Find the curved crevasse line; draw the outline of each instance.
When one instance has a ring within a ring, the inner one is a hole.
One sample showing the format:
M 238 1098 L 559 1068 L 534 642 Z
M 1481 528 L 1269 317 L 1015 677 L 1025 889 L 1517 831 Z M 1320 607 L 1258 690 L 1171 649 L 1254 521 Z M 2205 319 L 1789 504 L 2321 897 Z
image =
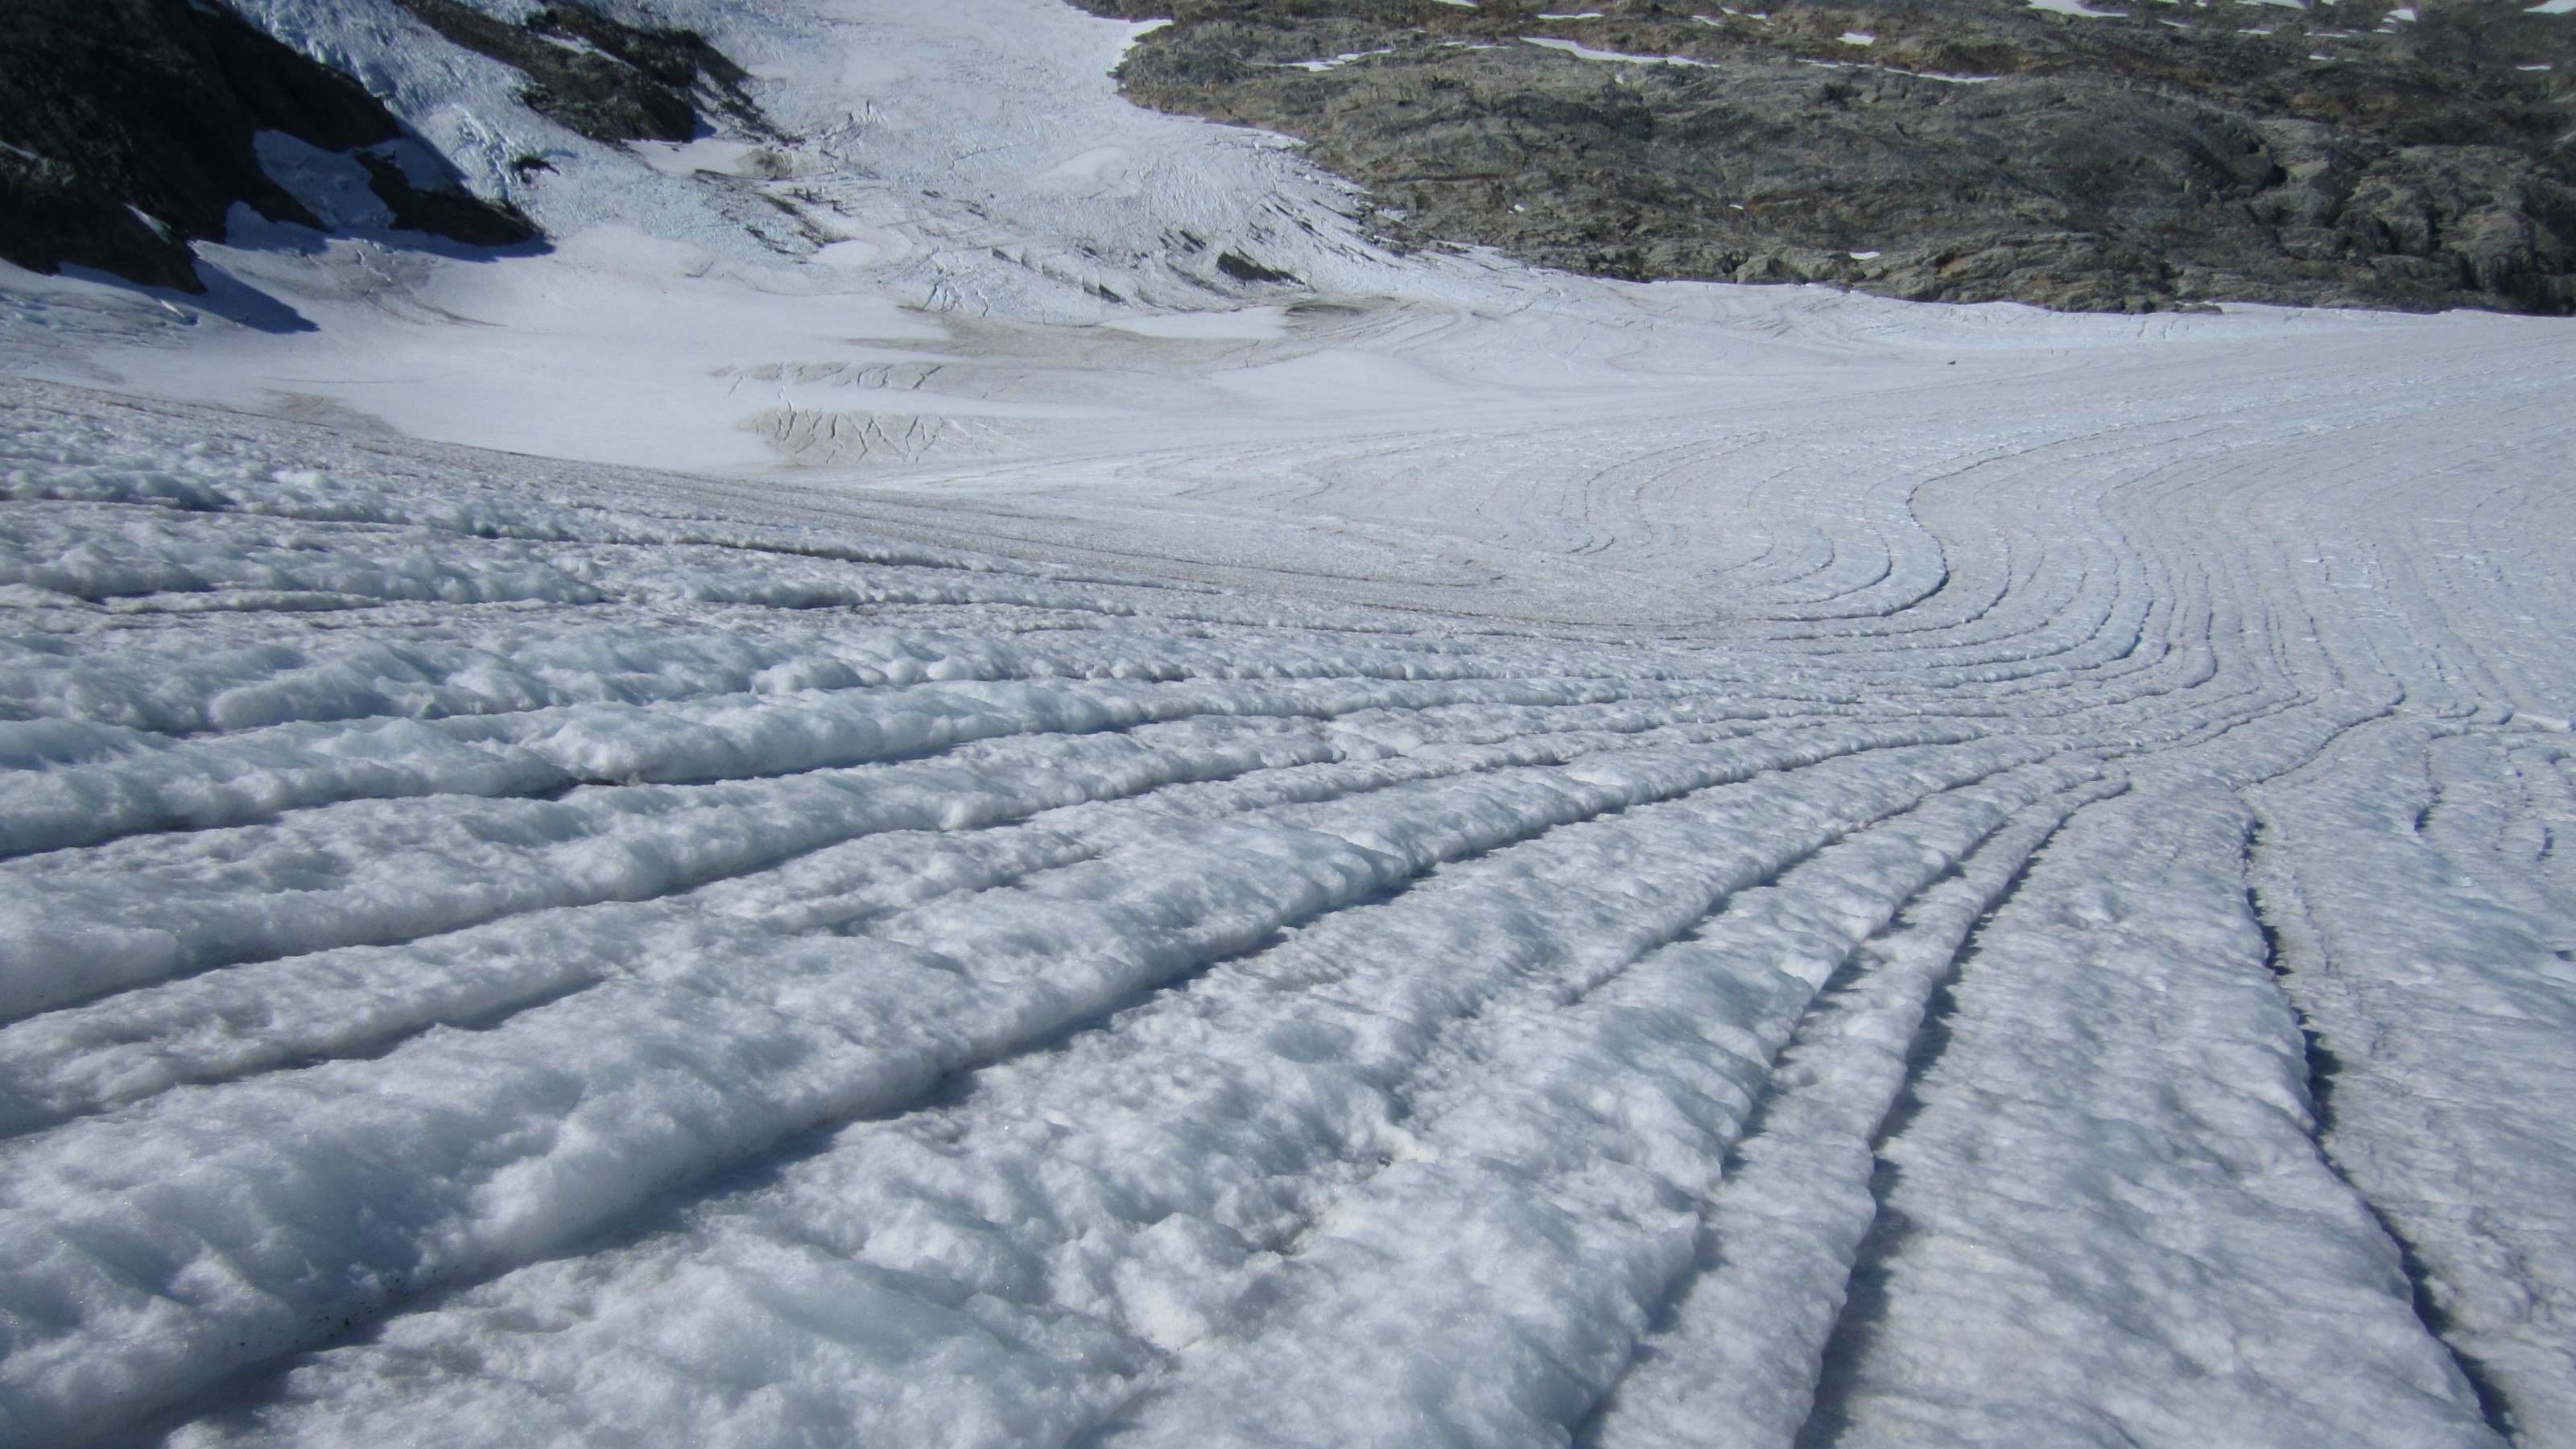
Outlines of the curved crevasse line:
M 432 1032 L 379 1061 L 342 1063 L 161 1096 L 133 1113 L 84 1120 L 18 1141 L 0 1163 L 0 1234 L 83 1312 L 0 1362 L 14 1433 L 63 1433 L 84 1405 L 114 1400 L 145 1414 L 196 1385 L 319 1336 L 315 1331 L 420 1287 L 493 1273 L 675 1184 L 751 1155 L 795 1132 L 913 1096 L 942 1074 L 1431 868 L 1581 819 L 1859 750 L 1968 738 L 1962 731 L 1819 729 L 1798 740 L 1711 747 L 1470 780 L 1444 801 L 1370 799 L 1360 818 L 1174 830 L 1161 858 L 1127 861 L 1116 878 L 1070 891 L 1044 882 L 970 899 L 981 924 L 894 920 L 868 940 L 815 943 L 784 952 L 778 970 L 737 996 L 701 962 L 554 1003 L 487 1033 Z M 317 1218 L 307 1199 L 332 1196 L 351 1172 L 378 1181 L 368 1194 L 394 1211 L 360 1224 Z M 223 1261 L 227 1291 L 210 1297 L 194 1287 L 188 1264 Z M 255 1212 L 206 1213 L 208 1193 L 265 1204 Z M 379 1162 L 374 1143 L 410 1143 L 399 1165 Z M 280 1276 L 280 1254 L 328 1269 Z M 231 1351 L 172 1352 L 211 1339 L 235 1343 Z M 122 1243 L 158 1243 L 141 1262 Z
M 1127 1413 L 1132 1426 L 1115 1438 L 1150 1443 L 1228 1442 L 1281 1428 L 1242 1417 L 1248 1382 L 1339 1387 L 1284 1431 L 1295 1439 L 1356 1408 L 1365 1422 L 1474 1422 L 1500 1442 L 1532 1441 L 1573 1420 L 1615 1377 L 1653 1304 L 1687 1267 L 1704 1195 L 1766 1066 L 1815 991 L 1859 942 L 2030 799 L 2092 775 L 2090 762 L 2028 766 L 1950 790 L 1803 859 L 1769 886 L 1736 894 L 1725 913 L 1479 1053 L 1464 1043 L 1454 1065 L 1408 1093 L 1421 1115 L 1401 1118 L 1397 1163 L 1330 1205 L 1311 1232 L 1265 1276 L 1277 1282 L 1259 1318 L 1184 1358 L 1167 1383 Z M 1437 1371 L 1473 1343 L 1505 1363 L 1466 1381 Z
M 380 1053 L 399 1040 L 441 1024 L 489 1030 L 516 1013 L 640 970 L 651 959 L 723 948 L 760 953 L 798 935 L 855 933 L 869 920 L 943 895 L 1004 887 L 1029 874 L 1136 847 L 1159 820 L 1209 821 L 1286 804 L 1319 803 L 1438 778 L 1573 761 L 1598 752 L 1666 746 L 1705 732 L 1642 724 L 1637 734 L 1511 734 L 1498 744 L 1426 742 L 1379 754 L 1336 743 L 1305 764 L 1293 738 L 1249 739 L 1231 750 L 1175 749 L 1120 770 L 1109 760 L 1096 766 L 1114 788 L 1083 805 L 1030 800 L 1036 814 L 997 817 L 969 830 L 886 830 L 667 897 L 557 908 L 396 946 L 357 947 L 226 968 L 0 1027 L 0 1135 L 12 1135 L 139 1100 L 177 1085 L 230 1080 L 276 1066 Z M 1055 756 L 1050 771 L 1075 763 Z
M 1918 1060 L 1917 1045 L 1937 990 L 1955 973 L 1979 921 L 2010 895 L 2034 856 L 2073 811 L 2125 788 L 2116 777 L 2026 807 L 1856 953 L 1851 977 L 1824 993 L 1774 1066 L 1703 1216 L 1694 1271 L 1666 1301 L 1615 1388 L 1586 1415 L 1576 1439 L 1586 1449 L 1650 1449 L 1686 1445 L 1723 1449 L 1786 1449 L 1811 1413 L 1820 1364 L 1847 1297 L 1848 1274 L 1879 1204 L 1871 1194 L 1873 1144 Z
M 2526 1442 L 2548 1442 L 2569 1420 L 2565 1348 L 2540 1307 L 2563 1295 L 2564 1206 L 2544 1185 L 2567 1153 L 2548 1126 L 2568 1020 L 2563 926 L 2553 933 L 2547 829 L 2529 830 L 2537 801 L 2509 787 L 2497 727 L 2476 717 L 2442 721 L 2396 717 L 2350 733 L 2306 768 L 2254 792 L 2264 826 L 2252 858 L 2252 885 L 2274 931 L 2272 960 L 2307 1037 L 2320 1149 L 2397 1246 L 2418 1315 L 2462 1363 L 2493 1426 Z M 2435 1184 L 2473 1172 L 2467 1163 L 2509 1155 L 2522 1170 L 2485 1179 L 2477 1214 L 2462 1214 Z M 2547 803 L 2562 808 L 2564 785 L 2552 786 Z
M 1335 1184 L 1410 1137 L 1392 1092 L 1456 1046 L 1456 1029 L 1484 1018 L 1548 1023 L 1564 995 L 1583 1001 L 1729 889 L 1740 890 L 1925 788 L 1976 790 L 1992 765 L 1954 752 L 1911 751 L 1911 763 L 1860 756 L 1782 780 L 1764 779 L 1564 828 L 1527 845 L 1448 869 L 1387 902 L 1327 918 L 1270 950 L 1225 964 L 1054 1051 L 988 1068 L 958 1105 L 848 1129 L 771 1184 L 694 1209 L 680 1241 L 649 1241 L 602 1258 L 577 1331 L 523 1343 L 563 1433 L 618 1432 L 629 1407 L 576 1387 L 582 1357 L 623 1353 L 599 1337 L 629 1313 L 676 1314 L 707 1324 L 702 1342 L 765 1334 L 767 1289 L 687 1305 L 671 1297 L 660 1264 L 708 1255 L 749 1265 L 759 1242 L 785 1237 L 817 1250 L 802 1271 L 849 1290 L 951 1303 L 977 1293 L 1022 1302 L 1035 1272 L 1053 1286 L 987 1327 L 1018 1346 L 1000 1363 L 982 1328 L 923 1320 L 914 1329 L 976 1367 L 937 1370 L 944 1394 L 980 1400 L 987 1381 L 1062 1383 L 1057 1433 L 1099 1418 L 1157 1351 L 1255 1309 L 1266 1296 L 1260 1263 L 1329 1204 Z M 379 1349 L 342 1350 L 313 1371 L 354 1390 L 393 1364 L 561 1307 L 562 1275 L 537 1267 L 477 1290 L 456 1306 L 395 1320 Z M 782 1391 L 842 1366 L 874 1383 L 864 1346 L 854 1342 L 815 1361 L 771 1366 Z M 1109 1358 L 1032 1335 L 1071 1313 L 1131 1347 Z M 876 1395 L 836 1432 L 901 1434 L 908 1420 L 896 1396 Z M 1657 864 L 1632 886 L 1602 890 L 1602 864 L 1645 850 Z M 477 1395 L 430 1398 L 401 1412 L 461 1413 Z M 1014 1123 L 1061 1123 L 1041 1139 L 1017 1135 Z M 278 1425 L 320 1424 L 288 1404 Z
M 1087 756 L 1141 755 L 1139 725 L 1178 729 L 1195 715 L 1220 728 L 1307 730 L 1317 737 L 1282 747 L 1315 759 L 1345 747 L 1369 749 L 1370 721 L 1337 728 L 1330 715 L 1271 714 L 1262 701 L 1167 698 L 1156 708 L 1058 722 L 1096 728 L 1058 743 L 1000 731 L 983 746 L 906 764 L 841 767 L 715 785 L 585 788 L 552 800 L 444 796 L 411 803 L 362 801 L 294 813 L 266 825 L 23 859 L 0 869 L 29 891 L 0 921 L 10 951 L 0 975 L 0 1014 L 19 1016 L 86 997 L 220 966 L 338 947 L 414 939 L 534 910 L 658 895 L 771 864 L 841 840 L 889 829 L 954 829 L 1138 785 L 1084 778 Z M 1340 701 L 1352 715 L 1386 708 L 1389 701 L 1374 690 Z
M 2464 1343 L 2418 1247 L 2352 1177 L 2329 1138 L 2333 1128 L 2332 1092 L 2342 1064 L 2321 1033 L 2309 1008 L 2290 994 L 2307 1048 L 2307 1090 L 2320 1152 L 2344 1185 L 2362 1200 L 2398 1252 L 2416 1315 L 2427 1332 L 2443 1341 L 2464 1380 L 2472 1387 L 2483 1421 L 2501 1440 L 2522 1443 L 2511 1394 L 2499 1383 L 2491 1367 Z M 2250 898 L 2265 931 L 2269 962 L 2276 973 L 2288 978 L 2303 963 L 2313 972 L 2322 960 L 2318 933 L 2294 877 L 2266 857 L 2259 827 L 2248 845 Z
M 2163 1429 L 2283 1438 L 2322 1432 L 2362 1443 L 2492 1445 L 2471 1391 L 2407 1304 L 2394 1248 L 2319 1157 L 2308 1135 L 2303 1051 L 2230 860 L 2246 840 L 2247 813 L 2208 773 L 2154 770 L 2124 796 L 2078 815 L 1984 927 L 1954 990 L 1942 1050 L 1914 1079 L 1908 1104 L 1885 1128 L 1872 1183 L 1879 1205 L 1851 1269 L 1850 1301 L 1827 1348 L 1803 1444 L 1870 1445 L 2003 1422 L 2058 1442 L 2111 1442 Z M 1940 1369 L 1951 1343 L 2017 1344 L 2024 1372 L 1963 1385 Z M 2367 1399 L 2322 1399 L 2302 1389 L 2330 1364 L 2372 1363 Z M 2190 1200 L 2195 1229 L 2180 1238 L 2111 1205 L 2142 1200 Z M 2273 771 L 2313 754 L 2322 739 L 2252 750 L 2240 768 Z M 2178 1269 L 2243 1285 L 2220 1298 L 2159 1289 Z M 2080 1274 L 2108 1290 L 2070 1298 L 2047 1287 Z M 2204 1334 L 2223 1323 L 2240 1349 L 2213 1359 Z M 2033 1336 L 2032 1314 L 2054 1328 Z
M 115 737 L 80 743 L 83 759 L 0 774 L 0 857 L 50 852 L 152 831 L 223 828 L 353 800 L 452 795 L 499 797 L 556 793 L 585 784 L 702 784 L 765 779 L 933 754 L 968 742 L 1030 734 L 1082 734 L 1203 715 L 1329 718 L 1376 708 L 1426 709 L 1458 704 L 1572 706 L 1670 694 L 1668 690 L 1534 681 L 1138 681 L 1008 678 L 932 683 L 894 691 L 860 689 L 556 707 L 507 715 L 432 720 L 370 719 L 359 725 L 292 726 L 179 742 L 93 727 L 80 733 Z M 70 753 L 70 722 L 47 722 L 50 752 Z

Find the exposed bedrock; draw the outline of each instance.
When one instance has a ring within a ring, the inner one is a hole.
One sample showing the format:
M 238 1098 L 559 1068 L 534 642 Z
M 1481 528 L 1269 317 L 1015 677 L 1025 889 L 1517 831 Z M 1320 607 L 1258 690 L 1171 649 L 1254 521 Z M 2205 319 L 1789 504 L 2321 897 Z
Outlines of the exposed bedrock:
M 701 126 L 700 104 L 708 101 L 758 131 L 761 117 L 740 89 L 748 75 L 694 31 L 628 24 L 582 4 L 545 5 L 513 23 L 456 0 L 392 0 L 448 40 L 512 66 L 529 78 L 522 98 L 529 106 L 567 129 L 601 142 L 690 140 Z
M 382 104 L 352 80 L 280 43 L 227 9 L 180 0 L 15 0 L 0 9 L 0 258 L 47 273 L 73 263 L 148 283 L 202 291 L 188 242 L 223 238 L 231 207 L 243 203 L 270 220 L 322 227 L 327 223 L 262 168 L 257 133 L 277 131 L 322 151 L 352 153 L 394 227 L 432 232 L 477 245 L 505 245 L 534 237 L 534 229 L 513 210 L 468 194 L 416 143 Z
M 350 78 L 276 40 L 227 8 L 183 0 L 12 0 L 0 9 L 0 257 L 41 272 L 79 264 L 147 283 L 201 291 L 189 242 L 224 238 L 231 207 L 244 203 L 266 219 L 339 231 L 345 218 L 318 212 L 268 169 L 276 148 L 259 134 L 277 132 L 315 149 L 345 155 L 374 197 L 373 223 L 488 247 L 530 241 L 537 230 L 508 204 L 477 197 L 376 98 Z M 701 131 L 708 106 L 759 132 L 765 125 L 740 88 L 747 75 L 693 32 L 627 24 L 581 4 L 553 4 L 511 21 L 452 0 L 384 0 L 420 20 L 443 41 L 508 63 L 528 77 L 522 99 L 545 117 L 596 141 L 685 140 Z
M 1174 21 L 1142 37 L 1119 72 L 1127 95 L 1157 108 L 1264 127 L 1306 140 L 1316 161 L 1372 189 L 1383 228 L 1400 241 L 1480 243 L 1569 270 L 1620 277 L 1822 282 L 1916 300 L 2016 300 L 2073 310 L 2144 310 L 2225 300 L 2434 309 L 2465 306 L 2564 314 L 2576 305 L 2576 110 L 2567 80 L 2576 20 L 2484 0 L 2396 9 L 2368 0 L 2312 8 L 2206 0 L 2034 9 L 2006 0 L 1789 0 L 1737 9 L 1654 0 L 1600 0 L 1569 16 L 1510 0 L 1470 7 L 1430 0 L 1084 0 L 1091 10 Z

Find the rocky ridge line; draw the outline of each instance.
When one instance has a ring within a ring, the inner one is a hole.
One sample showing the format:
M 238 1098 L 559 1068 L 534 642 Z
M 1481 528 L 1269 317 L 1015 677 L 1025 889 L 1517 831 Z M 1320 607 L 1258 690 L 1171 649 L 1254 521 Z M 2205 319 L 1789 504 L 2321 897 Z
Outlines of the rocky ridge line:
M 2063 309 L 2140 311 L 2225 301 L 2565 313 L 2576 307 L 2576 17 L 2528 12 L 2517 0 L 2383 1 L 2055 0 L 2045 9 L 2006 0 L 1707 0 L 1595 0 L 1572 14 L 1508 0 L 1079 0 L 1094 13 L 1172 22 L 1140 37 L 1118 74 L 1140 104 L 1300 137 L 1318 163 L 1370 189 L 1386 233 L 1409 244 L 1482 243 L 1542 264 L 1617 278 L 1818 282 L 1917 300 L 2016 300 Z

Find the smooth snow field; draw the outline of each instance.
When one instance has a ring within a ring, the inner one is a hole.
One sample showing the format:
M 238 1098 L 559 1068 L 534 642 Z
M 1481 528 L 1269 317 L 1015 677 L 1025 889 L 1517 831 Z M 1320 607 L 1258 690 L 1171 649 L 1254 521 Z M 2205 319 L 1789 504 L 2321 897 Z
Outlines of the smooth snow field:
M 0 270 L 0 1405 L 7 1445 L 1292 1446 L 2576 1446 L 2576 327 L 2562 320 L 2283 312 L 2129 318 L 1908 305 L 1817 290 L 1608 284 L 1369 242 L 1363 204 L 1276 139 L 1129 108 L 1107 74 L 1133 30 L 1045 0 L 698 0 L 654 7 L 742 60 L 780 134 L 611 151 L 519 107 L 510 76 L 363 0 L 250 0 L 261 23 L 365 77 L 473 180 L 511 193 L 556 239 L 546 253 L 484 258 L 381 233 L 327 239 L 243 217 L 201 297 Z

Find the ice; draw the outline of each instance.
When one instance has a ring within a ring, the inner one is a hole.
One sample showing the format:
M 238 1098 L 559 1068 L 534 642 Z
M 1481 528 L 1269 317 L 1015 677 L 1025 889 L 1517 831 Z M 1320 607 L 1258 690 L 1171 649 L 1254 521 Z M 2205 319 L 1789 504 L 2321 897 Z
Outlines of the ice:
M 1151 317 L 1114 320 L 1104 324 L 1116 330 L 1146 337 L 1211 340 L 1273 340 L 1289 334 L 1283 309 L 1276 307 L 1253 307 L 1223 312 L 1165 314 Z
M 333 160 L 264 140 L 268 164 L 363 234 L 204 248 L 227 287 L 203 298 L 0 272 L 0 1257 L 0 1442 L 1120 1445 L 2560 1444 L 2574 1442 L 2576 913 L 2566 415 L 2576 336 L 2555 319 L 2275 311 L 2117 317 L 1904 304 L 1813 289 L 1617 284 L 1370 241 L 1360 199 L 1277 138 L 1127 107 L 1107 72 L 1139 29 L 1045 0 L 674 0 L 655 9 L 742 60 L 781 134 L 599 148 L 519 106 L 508 73 L 433 44 L 394 7 L 253 0 L 252 17 L 365 77 L 471 181 L 548 225 L 542 255 L 425 255 L 380 234 Z M 311 326 L 262 332 L 250 288 Z

